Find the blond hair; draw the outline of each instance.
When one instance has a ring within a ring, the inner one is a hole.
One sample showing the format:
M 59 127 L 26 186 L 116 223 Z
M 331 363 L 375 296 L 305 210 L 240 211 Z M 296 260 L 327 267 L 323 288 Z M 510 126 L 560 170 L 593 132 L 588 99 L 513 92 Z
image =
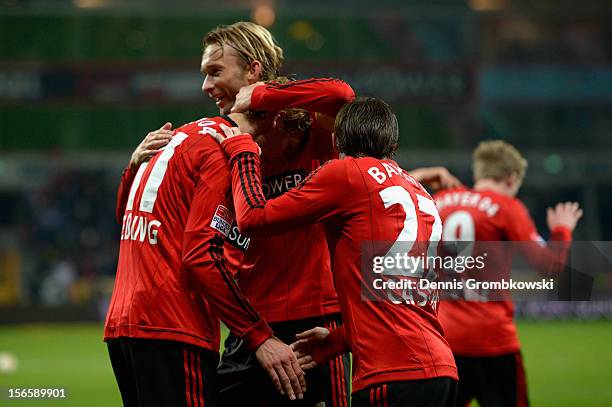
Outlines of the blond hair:
M 272 35 L 266 28 L 251 22 L 238 22 L 231 25 L 220 25 L 213 29 L 204 37 L 203 42 L 204 49 L 210 45 L 216 44 L 222 48 L 225 44 L 235 49 L 248 66 L 254 61 L 259 61 L 262 65 L 262 76 L 261 80 L 266 81 L 276 78 L 280 74 L 280 70 L 283 60 L 283 51 L 277 44 Z
M 518 181 L 522 183 L 527 167 L 527 161 L 515 147 L 501 140 L 482 141 L 473 152 L 473 174 L 476 181 L 483 179 L 493 179 L 497 181 L 502 181 L 514 174 L 518 177 Z

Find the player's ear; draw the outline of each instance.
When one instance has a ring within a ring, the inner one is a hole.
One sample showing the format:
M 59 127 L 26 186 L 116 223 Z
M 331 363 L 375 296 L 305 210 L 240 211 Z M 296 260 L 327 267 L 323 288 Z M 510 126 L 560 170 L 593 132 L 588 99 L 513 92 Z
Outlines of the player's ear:
M 253 60 L 250 64 L 248 68 L 248 73 L 247 78 L 251 84 L 262 80 L 263 79 L 262 74 L 263 76 L 263 66 L 261 62 L 257 60 Z
M 507 187 L 511 190 L 516 191 L 518 191 L 518 187 L 520 186 L 520 183 L 518 175 L 514 173 L 512 173 L 506 178 L 505 183 Z
M 337 150 L 336 141 L 336 139 L 335 132 L 332 132 L 331 136 L 331 140 L 332 146 L 334 150 Z
M 518 177 L 517 174 L 513 173 L 508 177 L 508 181 L 512 187 L 513 186 L 516 185 L 518 181 Z
M 286 115 L 286 111 L 281 110 L 274 116 L 273 123 L 273 127 L 281 131 L 284 129 L 284 122 Z

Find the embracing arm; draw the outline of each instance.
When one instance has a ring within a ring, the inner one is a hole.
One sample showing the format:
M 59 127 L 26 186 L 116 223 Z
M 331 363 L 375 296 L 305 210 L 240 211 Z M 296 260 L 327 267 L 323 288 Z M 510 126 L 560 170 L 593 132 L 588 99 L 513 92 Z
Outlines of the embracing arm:
M 409 171 L 409 174 L 418 181 L 434 190 L 455 188 L 462 185 L 460 181 L 444 167 L 439 166 L 435 167 L 422 167 Z
M 250 108 L 254 110 L 275 111 L 292 108 L 299 108 L 313 112 L 320 113 L 333 118 L 344 104 L 353 101 L 355 94 L 352 88 L 346 83 L 338 79 L 330 78 L 312 78 L 304 80 L 292 81 L 282 84 L 272 82 L 253 87 L 252 94 L 250 98 Z
M 223 128 L 234 134 L 225 140 L 219 136 L 226 154 L 230 157 L 230 167 L 232 171 L 232 185 L 237 222 L 241 231 L 247 235 L 281 234 L 334 216 L 341 211 L 340 207 L 346 196 L 347 187 L 345 169 L 340 160 L 330 161 L 316 169 L 302 184 L 273 200 L 266 201 L 262 189 L 258 146 L 248 134 L 240 134 L 238 128 Z
M 173 131 L 171 130 L 172 124 L 167 122 L 160 128 L 148 133 L 132 154 L 128 165 L 123 171 L 120 184 L 117 192 L 116 209 L 115 208 L 117 222 L 121 224 L 128 200 L 131 187 L 142 164 L 148 160 L 159 151 L 163 147 L 168 144 L 171 139 Z

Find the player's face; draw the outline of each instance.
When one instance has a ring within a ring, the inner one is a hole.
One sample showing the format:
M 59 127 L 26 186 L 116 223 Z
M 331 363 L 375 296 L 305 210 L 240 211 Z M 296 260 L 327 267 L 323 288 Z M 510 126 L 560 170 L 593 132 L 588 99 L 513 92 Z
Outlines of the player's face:
M 251 77 L 246 64 L 235 49 L 227 45 L 222 48 L 218 44 L 213 44 L 206 47 L 202 58 L 201 67 L 201 71 L 205 78 L 202 87 L 202 91 L 214 100 L 221 114 L 229 114 L 235 102 L 235 97 L 241 87 L 246 86 L 255 82 Z

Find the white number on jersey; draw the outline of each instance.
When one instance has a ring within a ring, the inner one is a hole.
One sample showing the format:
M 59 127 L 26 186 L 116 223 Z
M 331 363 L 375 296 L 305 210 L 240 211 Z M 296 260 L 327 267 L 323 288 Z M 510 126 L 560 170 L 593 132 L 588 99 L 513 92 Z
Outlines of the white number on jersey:
M 386 187 L 380 194 L 386 209 L 395 204 L 400 204 L 406 213 L 403 227 L 398 237 L 384 257 L 394 257 L 398 254 L 402 255 L 411 251 L 416 240 L 418 231 L 418 223 L 416 209 L 409 192 L 401 186 Z M 434 223 L 429 237 L 428 256 L 435 256 L 437 253 L 437 246 L 441 236 L 442 230 L 441 221 L 434 201 L 416 193 L 419 211 L 434 217 Z M 385 271 L 384 275 L 407 275 L 413 277 L 422 277 L 424 273 L 422 262 L 418 262 L 418 268 L 412 271 L 405 270 L 391 273 Z
M 140 202 L 139 210 L 143 212 L 152 213 L 153 211 L 159 188 L 167 171 L 169 160 L 173 157 L 175 149 L 189 136 L 185 133 L 179 132 L 173 136 L 170 142 L 164 147 L 162 152 L 156 161 L 145 184 Z M 136 193 L 142 180 L 143 174 L 148 165 L 148 161 L 140 166 L 130 190 L 126 210 L 132 210 Z
M 443 241 L 452 244 L 452 242 L 470 242 L 465 245 L 461 243 L 456 244 L 462 248 L 456 252 L 456 257 L 470 257 L 473 255 L 475 240 L 475 223 L 471 214 L 467 211 L 456 211 L 445 220 L 443 230 Z M 464 288 L 463 293 L 464 299 L 470 301 L 487 301 L 488 290 L 483 289 L 479 290 Z
M 471 242 L 463 247 L 461 251 L 456 254 L 459 256 L 472 256 L 475 238 L 475 226 L 473 218 L 469 212 L 465 211 L 458 211 L 453 213 L 445 220 L 443 228 L 443 242 Z
M 417 209 L 408 191 L 400 186 L 393 186 L 384 189 L 380 194 L 386 209 L 395 204 L 401 205 L 405 213 L 405 217 L 403 227 L 398 237 L 386 254 L 384 258 L 395 258 L 397 254 L 401 256 L 410 252 L 413 247 L 418 235 L 418 228 Z M 442 234 L 441 221 L 434 201 L 416 193 L 418 210 L 433 217 L 434 221 L 429 238 L 427 256 L 431 257 L 437 255 L 437 246 Z M 435 310 L 438 302 L 438 295 L 437 291 L 414 289 L 403 289 L 399 299 L 393 290 L 387 290 L 387 298 L 394 304 L 404 303 L 425 306 L 429 303 Z M 423 261 L 414 261 L 414 269 L 407 270 L 402 268 L 386 270 L 382 273 L 387 276 L 406 276 L 418 278 L 423 278 L 425 273 Z M 425 278 L 432 280 L 436 278 L 433 261 Z

